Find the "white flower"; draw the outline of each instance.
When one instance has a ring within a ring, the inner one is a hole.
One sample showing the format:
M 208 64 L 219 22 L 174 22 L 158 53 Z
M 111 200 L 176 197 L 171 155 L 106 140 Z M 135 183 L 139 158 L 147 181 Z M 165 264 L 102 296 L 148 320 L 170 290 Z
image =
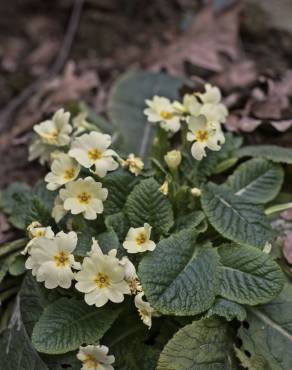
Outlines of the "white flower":
M 82 135 L 74 140 L 69 151 L 69 155 L 74 158 L 84 167 L 89 168 L 95 165 L 95 172 L 99 177 L 104 177 L 108 171 L 112 171 L 118 168 L 118 164 L 113 158 L 113 156 L 117 156 L 116 152 L 108 148 L 111 143 L 111 136 L 97 132 L 90 132 L 92 133 Z
M 221 93 L 218 87 L 215 87 L 209 84 L 205 84 L 204 89 L 205 87 L 205 92 L 203 93 L 198 93 L 195 95 L 199 96 L 199 97 L 203 103 L 217 104 L 220 103 L 221 99 Z
M 164 97 L 154 96 L 152 100 L 146 100 L 146 104 L 149 106 L 144 111 L 144 113 L 147 117 L 148 121 L 153 123 L 160 122 L 160 125 L 164 130 L 169 131 L 174 133 L 178 131 L 181 127 L 179 114 L 178 116 L 174 107 L 168 99 Z
M 45 177 L 45 181 L 48 182 L 47 189 L 52 191 L 57 189 L 61 186 L 67 183 L 76 179 L 80 171 L 80 165 L 72 158 L 64 153 L 60 153 L 53 161 L 51 167 L 51 171 Z
M 30 255 L 25 264 L 27 269 L 32 269 L 32 273 L 36 278 L 38 282 L 44 282 L 46 288 L 53 289 L 59 286 L 63 288 L 69 288 L 74 277 L 74 274 L 72 268 L 77 269 L 81 266 L 75 262 L 74 257 L 72 253 L 76 246 L 77 242 L 77 237 L 76 233 L 72 231 L 66 234 L 61 230 L 54 238 L 50 239 L 44 237 L 38 238 L 33 247 L 29 250 Z
M 125 279 L 127 282 L 129 286 L 132 293 L 135 294 L 142 291 L 142 287 L 138 278 L 135 266 L 133 264 L 129 259 L 129 258 L 125 256 L 120 260 L 120 264 L 125 267 Z
M 74 118 L 72 121 L 73 126 L 76 130 L 73 135 L 77 135 L 82 133 L 87 130 L 96 130 L 96 126 L 95 126 L 86 120 L 87 116 L 87 113 L 85 112 L 81 112 L 75 117 Z
M 224 105 L 220 103 L 221 99 L 221 94 L 220 90 L 216 87 L 211 86 L 210 84 L 205 84 L 205 93 L 201 93 L 195 94 L 199 97 L 203 104 L 200 110 L 200 114 L 205 116 L 209 125 L 213 125 L 213 129 L 216 123 L 224 123 L 228 114 L 228 110 Z
M 34 126 L 34 130 L 39 136 L 44 143 L 57 146 L 61 146 L 68 145 L 70 141 L 70 135 L 72 131 L 72 126 L 69 124 L 70 114 L 69 112 L 64 112 L 64 109 L 59 109 L 54 115 L 51 120 L 44 121 L 39 124 Z
M 20 253 L 25 255 L 26 254 L 30 251 L 31 247 L 35 244 L 38 239 L 42 237 L 50 239 L 54 238 L 55 235 L 53 231 L 50 226 L 48 227 L 42 227 L 42 226 L 39 222 L 35 221 L 34 220 L 27 228 L 28 234 L 31 239 L 28 243 L 25 248 L 25 249 Z
M 180 164 L 182 159 L 181 152 L 178 150 L 174 150 L 167 152 L 167 153 L 164 157 L 164 159 L 170 169 L 176 169 Z
M 43 165 L 50 160 L 50 156 L 52 152 L 54 149 L 53 147 L 44 143 L 43 142 L 39 137 L 36 137 L 32 142 L 29 147 L 29 156 L 27 160 L 32 161 L 38 158 L 41 165 Z
M 137 308 L 140 316 L 144 324 L 148 326 L 149 328 L 150 329 L 152 325 L 152 315 L 154 310 L 149 303 L 143 300 L 144 293 L 142 292 L 136 295 L 134 300 L 136 308 Z
M 106 255 L 103 254 L 99 246 L 95 240 L 93 240 L 92 250 L 89 254 L 89 256 L 84 258 L 81 271 L 77 273 L 75 277 L 77 281 L 76 285 L 76 289 L 85 294 L 85 302 L 89 305 L 95 305 L 96 307 L 100 307 L 106 304 L 109 300 L 116 303 L 121 303 L 124 299 L 124 294 L 130 294 L 130 288 L 125 280 L 125 267 L 121 265 L 119 260 L 116 257 L 117 250 L 113 249 Z
M 55 200 L 53 209 L 52 210 L 52 216 L 56 222 L 57 223 L 64 217 L 67 212 L 64 208 L 62 199 L 61 199 L 59 195 L 58 195 Z
M 87 346 L 80 346 L 77 356 L 78 359 L 83 362 L 82 370 L 115 370 L 111 365 L 115 362 L 115 357 L 112 355 L 108 355 L 109 348 L 103 345 L 89 345 Z
M 132 152 L 125 161 L 121 159 L 121 163 L 123 167 L 128 167 L 130 172 L 137 176 L 140 174 L 144 167 L 144 163 L 140 157 L 136 157 Z
M 221 145 L 225 142 L 224 136 L 220 128 L 214 129 L 209 127 L 207 123 L 205 118 L 202 116 L 196 117 L 190 117 L 188 126 L 191 132 L 187 132 L 187 140 L 196 142 L 192 145 L 191 152 L 195 159 L 200 160 L 206 155 L 205 147 L 206 147 L 214 151 L 218 151 L 221 149 Z
M 201 113 L 200 112 L 202 105 L 198 100 L 195 94 L 185 94 L 183 98 L 183 103 L 181 103 L 177 101 L 174 102 L 173 105 L 177 112 L 181 114 L 187 114 L 197 116 Z
M 156 245 L 153 241 L 150 240 L 151 231 L 152 227 L 149 224 L 145 223 L 143 227 L 137 228 L 133 228 L 132 226 L 129 230 L 125 240 L 123 244 L 124 248 L 129 252 L 127 253 L 138 253 L 148 251 L 146 250 L 152 251 L 155 249 Z
M 100 182 L 96 182 L 92 177 L 87 177 L 84 179 L 80 178 L 76 181 L 70 182 L 65 185 L 65 189 L 61 189 L 59 192 L 59 196 L 63 202 L 63 208 L 67 211 L 71 211 L 72 214 L 78 214 L 82 213 L 86 219 L 92 220 L 97 218 L 97 214 L 101 214 L 104 208 L 102 202 L 106 200 L 108 193 L 108 189 L 102 188 L 102 184 Z

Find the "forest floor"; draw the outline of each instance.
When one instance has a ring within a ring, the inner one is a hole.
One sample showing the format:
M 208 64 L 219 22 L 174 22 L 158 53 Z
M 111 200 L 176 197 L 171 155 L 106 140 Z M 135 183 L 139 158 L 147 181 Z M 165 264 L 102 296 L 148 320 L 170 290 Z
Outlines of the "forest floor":
M 163 70 L 176 75 L 184 75 L 192 79 L 206 80 L 222 88 L 226 104 L 231 112 L 226 128 L 232 131 L 245 133 L 246 141 L 254 143 L 274 143 L 284 146 L 292 146 L 292 111 L 290 102 L 292 98 L 292 4 L 290 0 L 248 0 L 244 1 L 220 0 L 209 1 L 209 5 L 205 5 L 206 1 L 182 0 L 54 0 L 47 1 L 31 0 L 11 0 L 0 4 L 0 177 L 0 189 L 13 181 L 35 182 L 45 171 L 38 164 L 27 162 L 27 147 L 32 135 L 33 125 L 48 117 L 60 106 L 69 107 L 73 101 L 85 101 L 98 113 L 105 114 L 107 98 L 114 82 L 122 72 L 135 69 Z M 0 215 L 0 242 L 9 239 L 9 227 L 3 215 Z

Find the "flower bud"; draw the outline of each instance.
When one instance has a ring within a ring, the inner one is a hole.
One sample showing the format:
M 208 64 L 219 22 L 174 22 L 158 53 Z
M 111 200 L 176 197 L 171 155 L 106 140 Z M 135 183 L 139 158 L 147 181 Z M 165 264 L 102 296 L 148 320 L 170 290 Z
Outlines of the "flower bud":
M 201 195 L 201 190 L 198 188 L 195 187 L 191 189 L 191 193 L 193 197 L 200 197 Z
M 168 193 L 168 191 L 169 189 L 167 180 L 165 180 L 163 184 L 161 185 L 163 186 L 160 186 L 159 190 L 162 194 L 167 195 Z
M 169 168 L 169 169 L 175 169 L 180 165 L 182 157 L 181 154 L 182 153 L 178 150 L 171 150 L 173 151 L 169 151 L 164 157 L 165 162 L 166 162 Z

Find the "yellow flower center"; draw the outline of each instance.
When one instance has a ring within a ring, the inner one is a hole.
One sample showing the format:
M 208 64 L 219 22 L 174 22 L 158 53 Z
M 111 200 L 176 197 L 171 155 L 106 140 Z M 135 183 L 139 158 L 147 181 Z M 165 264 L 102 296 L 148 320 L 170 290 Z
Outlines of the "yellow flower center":
M 60 132 L 58 129 L 55 129 L 49 133 L 43 133 L 41 136 L 49 142 L 47 143 L 51 143 L 51 144 L 55 143 L 56 140 Z
M 39 230 L 34 233 L 33 234 L 34 237 L 44 237 L 45 235 L 45 231 L 43 230 Z
M 78 197 L 79 202 L 84 204 L 88 204 L 91 198 L 91 195 L 85 192 L 81 192 L 83 193 L 78 194 L 77 199 Z
M 140 232 L 136 238 L 136 241 L 137 245 L 141 245 L 145 243 L 147 239 L 147 237 L 145 233 L 144 232 Z
M 87 355 L 86 359 L 83 361 L 87 368 L 92 369 L 90 368 L 97 369 L 100 364 L 94 356 L 88 355 Z
M 99 272 L 96 277 L 95 281 L 96 285 L 100 288 L 104 288 L 109 286 L 110 284 L 110 279 L 108 275 L 104 273 L 100 272 Z
M 173 113 L 166 111 L 161 111 L 160 114 L 161 118 L 166 119 L 166 120 L 169 119 L 173 118 Z
M 73 178 L 74 178 L 75 174 L 75 169 L 73 168 L 69 168 L 71 169 L 67 169 L 64 174 L 64 178 L 65 180 L 69 180 Z
M 204 142 L 208 140 L 209 136 L 209 135 L 208 131 L 204 130 L 198 130 L 196 133 L 196 140 L 200 142 Z
M 92 149 L 88 151 L 88 156 L 91 161 L 95 161 L 101 159 L 102 157 L 102 152 L 100 150 L 96 149 Z
M 54 256 L 54 260 L 58 268 L 59 267 L 64 267 L 69 264 L 69 259 L 67 255 L 63 252 L 60 252 L 60 253 Z

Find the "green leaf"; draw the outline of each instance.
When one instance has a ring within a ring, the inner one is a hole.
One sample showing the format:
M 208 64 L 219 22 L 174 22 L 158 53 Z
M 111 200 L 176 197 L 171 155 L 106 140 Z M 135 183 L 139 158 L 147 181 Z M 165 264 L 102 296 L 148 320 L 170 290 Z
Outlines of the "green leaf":
M 222 235 L 226 238 L 241 244 L 249 245 L 257 247 L 263 247 L 266 242 L 270 240 L 272 235 L 270 225 L 262 209 L 258 206 L 250 203 L 246 200 L 232 194 L 225 188 L 212 183 L 208 183 L 203 190 L 201 201 L 203 209 L 212 226 Z
M 228 326 L 224 323 L 218 320 L 210 319 L 203 319 L 205 320 L 195 321 L 179 330 L 167 344 L 161 353 L 156 370 L 226 370 L 230 369 L 230 354 L 231 346 L 230 335 L 228 332 Z
M 205 214 L 201 211 L 195 211 L 186 215 L 178 217 L 175 222 L 175 231 L 177 232 L 187 228 L 196 229 L 202 222 L 205 218 Z
M 263 204 L 268 202 L 275 198 L 281 189 L 284 177 L 284 172 L 281 165 L 275 164 L 264 159 L 256 158 L 248 161 L 240 165 L 227 180 L 226 185 L 237 195 L 255 204 Z
M 151 143 L 154 135 L 154 126 L 147 122 L 147 118 L 143 112 L 146 107 L 145 99 L 152 99 L 154 95 L 164 96 L 170 99 L 178 99 L 178 89 L 187 81 L 162 73 L 136 72 L 131 72 L 122 76 L 115 85 L 109 101 L 108 110 L 109 115 L 114 124 L 121 129 L 124 141 L 124 146 L 127 152 L 133 152 L 143 157 L 147 155 Z
M 242 349 L 250 353 L 250 362 L 258 365 L 250 369 L 263 370 L 291 370 L 292 327 L 292 285 L 287 283 L 279 297 L 268 304 L 249 309 L 247 319 L 248 324 L 240 328 L 239 335 L 242 341 Z
M 129 221 L 126 215 L 122 212 L 119 212 L 112 215 L 107 216 L 105 219 L 105 224 L 108 229 L 113 231 L 117 234 L 120 241 L 124 241 L 125 237 L 128 232 L 130 225 Z
M 134 227 L 141 227 L 144 223 L 148 223 L 158 232 L 164 234 L 170 229 L 174 222 L 173 217 L 173 213 L 171 205 L 168 199 L 159 190 L 160 185 L 155 179 L 151 178 L 144 180 L 133 189 L 127 200 L 126 207 L 126 211 L 131 224 Z
M 246 317 L 246 311 L 244 307 L 236 303 L 223 298 L 217 298 L 213 306 L 209 309 L 206 315 L 207 319 L 215 315 L 222 317 L 223 317 L 228 321 L 232 321 L 230 320 L 236 319 L 240 321 L 244 321 Z
M 292 164 L 292 149 L 286 148 L 281 147 L 273 145 L 250 145 L 252 146 L 247 146 L 243 147 L 238 150 L 237 150 L 236 154 L 239 158 L 242 157 L 258 157 L 265 158 L 274 162 L 279 162 L 283 163 Z
M 17 255 L 15 259 L 9 266 L 9 273 L 13 276 L 18 276 L 23 274 L 26 270 L 25 266 L 25 262 L 26 258 L 22 255 Z
M 119 314 L 119 310 L 115 310 L 108 308 L 98 308 L 89 306 L 83 301 L 79 301 L 72 299 L 62 298 L 47 307 L 38 321 L 33 330 L 32 337 L 32 342 L 35 348 L 40 352 L 51 354 L 62 354 L 77 349 L 83 343 L 92 343 L 98 341 L 110 327 Z
M 117 257 L 120 258 L 126 254 L 124 249 L 120 243 L 116 233 L 112 230 L 101 233 L 101 234 L 98 235 L 97 239 L 100 246 L 104 254 L 108 254 L 108 252 L 112 249 L 117 249 Z
M 101 342 L 109 347 L 109 354 L 113 354 L 115 357 L 115 362 L 113 365 L 116 370 L 155 370 L 159 354 L 160 351 L 152 345 L 146 343 L 153 340 L 153 330 L 149 331 L 147 327 L 142 322 L 136 311 L 127 311 L 125 310 L 111 328 L 105 335 Z
M 139 266 L 139 276 L 148 301 L 158 311 L 164 314 L 187 315 L 196 315 L 206 310 L 212 305 L 219 290 L 219 259 L 216 250 L 207 243 L 201 246 L 197 244 L 192 231 L 188 230 L 184 230 L 159 242 L 154 251 L 146 255 L 142 260 Z
M 134 187 L 140 180 L 135 176 L 125 169 L 120 168 L 120 169 L 109 174 L 105 178 L 103 182 L 104 187 L 108 189 L 109 194 L 107 199 L 104 204 L 104 214 L 109 215 L 117 213 L 123 210 L 125 204 L 128 196 Z
M 34 348 L 31 343 L 30 336 L 32 328 L 42 312 L 43 307 L 48 303 L 48 299 L 44 294 L 49 292 L 40 285 L 36 283 L 35 279 L 28 273 L 25 278 L 19 294 L 16 300 L 16 303 L 13 315 L 8 329 L 1 333 L 0 342 L 0 350 L 1 368 L 8 370 L 47 370 L 49 369 Z
M 220 295 L 230 300 L 243 304 L 254 305 L 268 302 L 277 296 L 283 288 L 283 275 L 277 263 L 267 254 L 255 248 L 233 244 L 227 244 L 218 248 L 218 252 L 220 256 L 222 265 L 222 278 Z

